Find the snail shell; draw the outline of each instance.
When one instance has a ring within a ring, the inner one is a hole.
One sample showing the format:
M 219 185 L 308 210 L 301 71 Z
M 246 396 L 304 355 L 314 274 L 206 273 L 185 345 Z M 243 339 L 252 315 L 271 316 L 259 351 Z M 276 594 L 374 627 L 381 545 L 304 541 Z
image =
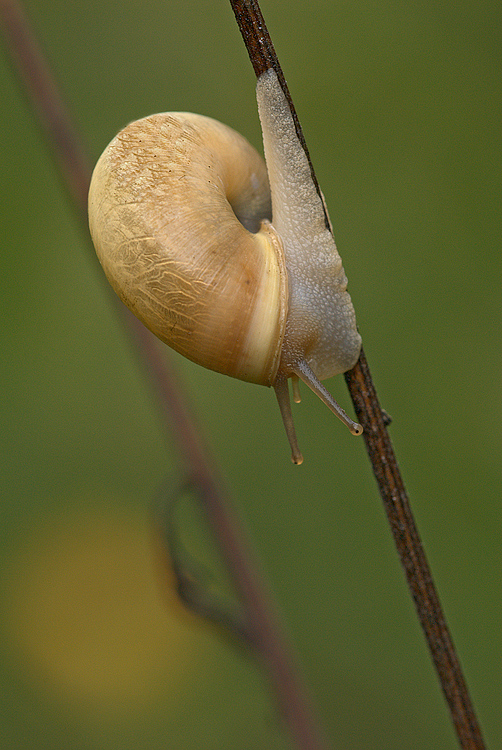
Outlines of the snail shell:
M 269 70 L 258 79 L 257 94 L 267 166 L 246 139 L 228 127 L 206 116 L 178 112 L 153 115 L 130 124 L 113 139 L 98 161 L 93 174 L 89 196 L 90 229 L 95 248 L 108 280 L 121 299 L 156 336 L 183 355 L 205 367 L 243 380 L 275 387 L 295 463 L 302 461 L 293 426 L 287 381 L 293 377 L 295 400 L 299 400 L 297 386 L 298 377 L 308 384 L 356 435 L 363 431 L 340 408 L 319 381 L 352 368 L 358 358 L 361 342 L 342 264 L 326 219 L 325 206 L 312 181 L 309 163 L 297 136 L 290 110 L 275 72 Z

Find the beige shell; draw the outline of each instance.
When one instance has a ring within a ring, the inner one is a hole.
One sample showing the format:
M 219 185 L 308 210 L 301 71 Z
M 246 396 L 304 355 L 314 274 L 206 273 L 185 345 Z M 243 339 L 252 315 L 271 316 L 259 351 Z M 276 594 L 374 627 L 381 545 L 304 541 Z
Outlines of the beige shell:
M 339 408 L 320 380 L 351 368 L 358 358 L 361 343 L 342 265 L 326 217 L 323 200 L 313 184 L 308 161 L 298 138 L 286 99 L 274 72 L 268 71 L 258 79 L 257 94 L 267 164 L 242 136 L 213 119 L 189 113 L 162 113 L 131 123 L 109 144 L 95 167 L 89 195 L 90 228 L 97 254 L 111 284 L 124 303 L 164 342 L 196 363 L 242 380 L 274 387 L 296 464 L 302 461 L 295 436 L 287 383 L 292 376 L 297 400 L 297 382 L 300 377 L 357 435 L 363 430 Z
M 131 123 L 110 143 L 95 167 L 89 197 L 90 228 L 97 253 L 109 281 L 122 300 L 153 333 L 181 354 L 210 369 L 251 382 L 270 385 L 275 381 L 285 328 L 287 305 L 287 282 L 282 243 L 269 222 L 259 223 L 252 212 L 264 219 L 271 212 L 266 167 L 261 157 L 240 134 L 212 119 L 191 113 L 164 113 Z M 244 225 L 258 231 L 253 235 Z

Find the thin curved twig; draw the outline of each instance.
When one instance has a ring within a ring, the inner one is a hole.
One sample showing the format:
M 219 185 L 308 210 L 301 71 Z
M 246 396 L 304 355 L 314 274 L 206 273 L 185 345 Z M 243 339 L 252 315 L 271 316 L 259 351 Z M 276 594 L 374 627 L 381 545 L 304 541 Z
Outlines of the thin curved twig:
M 381 410 L 364 352 L 362 350 L 359 359 L 353 369 L 346 373 L 345 377 L 359 422 L 363 425 L 366 448 L 385 508 L 398 553 L 405 572 L 408 584 L 442 689 L 448 705 L 460 746 L 464 750 L 484 750 L 485 746 L 469 693 L 417 530 L 404 484 L 386 427 L 390 420 Z M 315 185 L 319 192 L 319 187 L 301 129 L 284 77 L 257 0 L 230 0 L 257 78 L 270 67 L 276 72 L 289 103 L 299 138 L 309 161 Z

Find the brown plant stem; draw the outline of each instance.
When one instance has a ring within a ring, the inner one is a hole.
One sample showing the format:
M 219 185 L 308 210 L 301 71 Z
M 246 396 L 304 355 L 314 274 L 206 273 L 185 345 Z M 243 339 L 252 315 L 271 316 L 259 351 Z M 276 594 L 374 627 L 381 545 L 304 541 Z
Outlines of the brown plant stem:
M 363 434 L 368 454 L 384 505 L 397 549 L 441 686 L 448 705 L 460 747 L 466 750 L 484 750 L 485 746 L 461 668 L 417 530 L 403 481 L 386 427 L 387 420 L 381 410 L 364 353 L 363 350 L 355 366 L 345 377 L 358 419 L 365 429 Z M 276 72 L 289 103 L 299 138 L 309 161 L 314 181 L 319 193 L 319 187 L 296 113 L 284 77 L 257 0 L 229 0 L 257 77 L 270 68 Z
M 414 519 L 404 485 L 364 353 L 362 350 L 359 359 L 354 368 L 344 375 L 353 401 L 355 410 L 364 428 L 363 436 L 396 546 L 416 609 L 444 695 L 448 705 L 461 748 L 468 750 L 482 750 L 485 746 L 455 648 L 449 631 Z
M 294 662 L 292 650 L 283 633 L 268 594 L 258 574 L 258 567 L 249 550 L 243 531 L 232 513 L 214 464 L 210 459 L 180 386 L 168 364 L 166 348 L 160 355 L 159 347 L 153 337 L 137 319 L 118 302 L 127 329 L 134 342 L 161 407 L 162 423 L 166 431 L 174 433 L 174 441 L 202 503 L 242 602 L 253 643 L 268 674 L 285 722 L 299 750 L 326 750 L 327 744 L 316 718 L 311 703 Z M 87 227 L 87 197 L 91 171 L 87 157 L 44 57 L 18 0 L 0 0 L 0 18 L 3 22 L 8 46 L 17 71 L 37 117 L 53 150 L 66 186 L 82 223 Z

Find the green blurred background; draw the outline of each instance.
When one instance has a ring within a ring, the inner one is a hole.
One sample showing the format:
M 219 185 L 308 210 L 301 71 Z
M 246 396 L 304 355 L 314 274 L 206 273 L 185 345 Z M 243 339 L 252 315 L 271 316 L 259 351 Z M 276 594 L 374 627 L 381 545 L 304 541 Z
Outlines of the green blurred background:
M 0 180 L 2 437 L 0 597 L 2 747 L 21 749 L 141 750 L 250 750 L 291 747 L 260 669 L 213 630 L 180 610 L 168 585 L 163 593 L 149 530 L 150 506 L 160 483 L 179 470 L 175 443 L 166 445 L 154 400 L 119 322 L 87 237 L 71 210 L 42 137 L 4 54 L 0 58 Z M 366 350 L 383 406 L 394 417 L 391 433 L 438 586 L 490 748 L 502 747 L 501 474 L 501 277 L 500 224 L 501 175 L 500 4 L 486 1 L 346 2 L 263 0 L 262 8 L 294 98 L 335 229 Z M 352 438 L 312 394 L 294 411 L 305 464 L 293 468 L 273 392 L 204 371 L 177 356 L 173 357 L 233 498 L 261 557 L 334 748 L 369 750 L 446 750 L 457 747 L 393 546 L 361 440 Z M 94 161 L 117 130 L 132 119 L 161 110 L 191 110 L 212 116 L 236 128 L 259 147 L 260 133 L 254 98 L 254 75 L 226 0 L 139 1 L 29 0 L 26 6 Z M 187 517 L 188 535 L 199 554 L 211 553 L 201 525 Z M 328 383 L 336 398 L 351 410 L 342 376 Z

